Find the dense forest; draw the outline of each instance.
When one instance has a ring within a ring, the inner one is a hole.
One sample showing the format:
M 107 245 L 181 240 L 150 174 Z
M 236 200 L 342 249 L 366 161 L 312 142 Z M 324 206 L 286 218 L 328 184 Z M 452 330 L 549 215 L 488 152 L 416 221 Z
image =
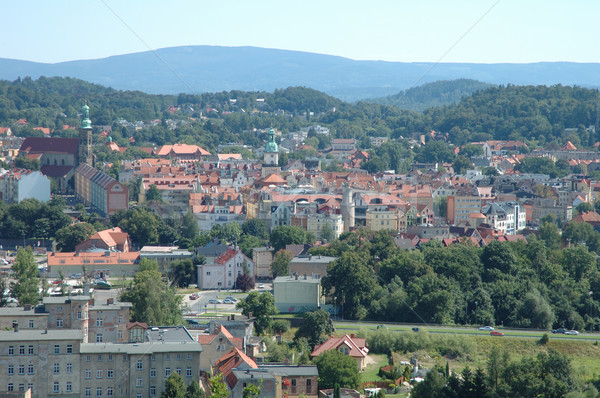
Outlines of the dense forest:
M 75 134 L 73 130 L 61 131 L 63 125 L 77 125 L 81 103 L 86 99 L 91 107 L 91 117 L 95 125 L 110 126 L 112 139 L 120 146 L 151 146 L 180 142 L 197 144 L 215 152 L 218 144 L 232 142 L 259 147 L 266 137 L 255 132 L 273 126 L 285 133 L 318 123 L 331 129 L 331 137 L 317 137 L 313 144 L 322 149 L 329 145 L 330 138 L 357 138 L 360 149 L 371 149 L 370 137 L 390 137 L 390 147 L 375 153 L 371 171 L 393 169 L 403 172 L 406 159 L 454 161 L 453 157 L 409 145 L 407 138 L 423 136 L 430 140 L 429 131 L 438 131 L 437 138 L 445 140 L 444 144 L 462 145 L 468 142 L 492 139 L 517 139 L 526 141 L 530 149 L 549 146 L 560 146 L 568 139 L 578 147 L 591 148 L 599 139 L 590 127 L 598 123 L 599 90 L 562 86 L 499 86 L 477 91 L 453 105 L 430 108 L 422 112 L 404 110 L 395 106 L 361 102 L 354 104 L 343 102 L 318 91 L 302 87 L 291 87 L 270 93 L 234 91 L 196 95 L 181 94 L 177 96 L 150 95 L 139 92 L 120 91 L 68 78 L 41 78 L 37 80 L 26 78 L 11 82 L 0 80 L 0 126 L 13 126 L 16 120 L 24 118 L 30 123 L 26 128 L 13 128 L 17 135 L 42 134 L 31 129 L 35 126 L 52 127 L 57 135 Z M 444 83 L 434 90 L 428 85 L 419 88 L 424 95 L 444 97 Z M 459 95 L 454 90 L 450 84 L 447 95 Z M 141 125 L 130 125 L 140 120 Z
M 397 94 L 385 97 L 367 100 L 369 102 L 395 106 L 402 109 L 406 109 L 416 111 L 423 111 L 428 108 L 437 107 L 458 103 L 464 97 L 473 94 L 474 92 L 486 89 L 493 86 L 490 84 L 470 79 L 456 79 L 458 80 L 432 82 L 408 89 Z
M 589 250 L 585 244 L 572 244 L 567 248 L 568 241 L 560 242 L 561 238 L 556 226 L 546 222 L 538 240 L 532 235 L 525 241 L 506 243 L 494 241 L 482 248 L 469 241 L 445 247 L 439 242 L 433 240 L 423 245 L 419 250 L 409 251 L 397 249 L 390 235 L 383 231 L 375 233 L 363 230 L 344 234 L 327 247 L 310 249 L 313 254 L 339 256 L 329 267 L 327 276 L 323 278 L 323 288 L 329 291 L 335 289 L 337 305 L 343 307 L 344 319 L 368 319 L 378 321 L 436 324 L 501 325 L 512 327 L 544 329 L 563 327 L 571 329 L 600 330 L 600 275 L 596 253 Z M 563 240 L 571 235 L 563 233 Z

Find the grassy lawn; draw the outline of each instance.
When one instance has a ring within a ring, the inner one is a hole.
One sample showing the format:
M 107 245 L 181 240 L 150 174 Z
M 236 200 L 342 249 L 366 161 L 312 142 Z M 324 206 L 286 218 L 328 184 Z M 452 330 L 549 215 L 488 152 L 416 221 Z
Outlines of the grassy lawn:
M 361 382 L 378 381 L 382 380 L 378 375 L 380 367 L 389 365 L 389 362 L 387 356 L 383 354 L 369 354 L 368 357 L 373 361 L 368 364 L 364 372 L 361 373 Z

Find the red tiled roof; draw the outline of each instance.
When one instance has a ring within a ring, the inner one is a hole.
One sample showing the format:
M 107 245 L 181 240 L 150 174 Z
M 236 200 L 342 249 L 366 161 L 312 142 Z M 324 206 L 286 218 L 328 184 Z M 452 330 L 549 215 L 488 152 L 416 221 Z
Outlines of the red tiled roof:
M 230 375 L 232 375 L 232 371 L 238 367 L 243 363 L 246 363 L 250 368 L 257 369 L 258 367 L 254 361 L 240 350 L 237 348 L 232 348 L 229 352 L 225 354 L 216 361 L 215 366 L 219 372 L 223 375 L 224 379 L 228 382 L 229 386 L 231 387 L 235 386 L 235 380 L 230 380 Z
M 221 264 L 225 264 L 226 263 L 238 253 L 238 250 L 236 250 L 229 248 L 229 249 L 215 260 L 215 263 Z
M 72 169 L 73 171 L 73 166 L 60 166 L 48 165 L 45 165 L 41 166 L 40 171 L 45 175 L 51 177 L 63 177 L 67 175 Z
M 315 347 L 314 351 L 311 354 L 312 357 L 316 357 L 325 352 L 330 350 L 337 349 L 342 345 L 346 345 L 350 349 L 348 355 L 352 357 L 366 357 L 368 353 L 368 349 L 366 346 L 366 340 L 363 338 L 353 338 L 347 335 L 338 338 L 332 337 L 321 345 Z

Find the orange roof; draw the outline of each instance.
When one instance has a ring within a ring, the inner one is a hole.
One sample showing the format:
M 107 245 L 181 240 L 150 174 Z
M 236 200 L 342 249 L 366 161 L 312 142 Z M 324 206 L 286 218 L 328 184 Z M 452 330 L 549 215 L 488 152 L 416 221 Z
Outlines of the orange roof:
M 215 329 L 215 334 L 207 335 L 197 335 L 197 341 L 201 344 L 210 345 L 217 337 L 221 335 L 225 337 L 236 347 L 241 350 L 243 349 L 243 338 L 239 338 L 233 337 L 229 331 L 222 325 L 218 325 L 216 331 Z
M 366 340 L 362 338 L 351 337 L 347 335 L 338 338 L 332 337 L 321 345 L 316 346 L 310 356 L 315 357 L 325 352 L 335 349 L 339 349 L 340 346 L 345 345 L 349 348 L 349 356 L 354 357 L 366 357 L 369 351 L 366 345 Z
M 254 361 L 240 350 L 237 348 L 233 348 L 221 357 L 216 361 L 215 366 L 219 372 L 223 375 L 224 380 L 228 382 L 229 386 L 232 387 L 235 385 L 235 381 L 231 383 L 230 375 L 232 375 L 232 371 L 237 368 L 243 363 L 252 368 L 257 369 L 258 367 Z
M 206 156 L 211 154 L 204 149 L 196 145 L 178 144 L 173 145 L 166 145 L 162 146 L 156 154 L 159 156 L 167 156 L 171 154 L 178 155 L 184 155 L 199 154 L 202 156 Z
M 140 253 L 138 252 L 82 252 L 78 253 L 72 252 L 50 252 L 47 256 L 47 263 L 49 267 L 56 266 L 75 266 L 80 267 L 85 264 L 92 265 L 98 265 L 102 264 L 103 266 L 120 265 L 134 265 L 139 261 Z
M 273 173 L 263 179 L 264 184 L 265 183 L 274 184 L 287 184 L 287 181 L 282 178 L 278 175 L 274 173 Z
M 41 132 L 45 133 L 43 134 L 49 136 L 51 132 L 50 133 L 50 128 L 40 127 L 34 127 L 33 130 L 43 131 Z
M 231 154 L 219 154 L 217 155 L 219 160 L 238 159 L 242 160 L 242 156 L 241 154 L 233 153 Z

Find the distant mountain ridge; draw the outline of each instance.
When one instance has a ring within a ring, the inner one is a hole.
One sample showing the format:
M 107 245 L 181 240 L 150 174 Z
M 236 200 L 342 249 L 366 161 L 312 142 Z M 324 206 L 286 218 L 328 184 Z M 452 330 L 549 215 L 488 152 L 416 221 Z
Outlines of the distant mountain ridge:
M 471 79 L 491 84 L 540 85 L 552 85 L 556 84 L 600 87 L 600 63 L 545 62 L 528 64 L 420 63 L 410 63 L 375 61 L 357 61 L 341 57 L 303 52 L 252 47 L 182 46 L 130 54 L 107 57 L 102 59 L 73 61 L 50 64 L 0 58 L 0 79 L 13 81 L 20 77 L 59 76 L 76 78 L 121 90 L 137 90 L 152 94 L 167 94 L 217 92 L 232 90 L 255 91 L 271 91 L 292 86 L 310 87 L 347 101 L 388 96 L 418 85 L 442 80 Z

